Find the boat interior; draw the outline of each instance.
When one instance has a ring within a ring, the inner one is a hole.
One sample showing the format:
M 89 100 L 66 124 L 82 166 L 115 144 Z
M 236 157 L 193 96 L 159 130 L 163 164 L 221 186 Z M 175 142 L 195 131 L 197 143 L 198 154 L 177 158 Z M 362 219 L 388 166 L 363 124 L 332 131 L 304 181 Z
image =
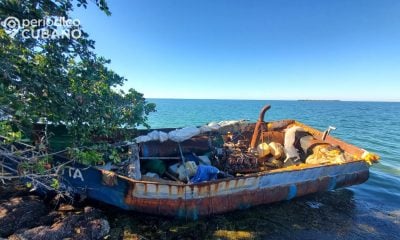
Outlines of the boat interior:
M 329 134 L 333 127 L 329 127 L 326 131 L 322 132 L 294 120 L 285 120 L 266 122 L 260 117 L 259 121 L 252 123 L 245 121 L 234 121 L 222 123 L 217 130 L 206 131 L 181 142 L 177 142 L 170 139 L 164 141 L 157 139 L 162 133 L 169 133 L 175 129 L 141 130 L 138 135 L 157 135 L 156 140 L 138 143 L 137 157 L 140 161 L 140 177 L 127 173 L 127 164 L 124 169 L 115 165 L 116 169 L 108 169 L 129 177 L 144 181 L 186 183 L 196 183 L 225 178 L 231 178 L 266 172 L 285 171 L 332 164 L 342 164 L 354 161 L 376 161 L 378 156 L 334 138 Z

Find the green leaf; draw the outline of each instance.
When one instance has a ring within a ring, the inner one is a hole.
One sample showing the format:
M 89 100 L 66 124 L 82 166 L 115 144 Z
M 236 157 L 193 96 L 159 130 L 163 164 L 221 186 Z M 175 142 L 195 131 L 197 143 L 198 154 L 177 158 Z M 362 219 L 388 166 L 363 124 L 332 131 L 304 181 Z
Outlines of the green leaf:
M 58 179 L 53 178 L 52 181 L 51 185 L 50 186 L 57 190 L 61 187 L 60 186 Z

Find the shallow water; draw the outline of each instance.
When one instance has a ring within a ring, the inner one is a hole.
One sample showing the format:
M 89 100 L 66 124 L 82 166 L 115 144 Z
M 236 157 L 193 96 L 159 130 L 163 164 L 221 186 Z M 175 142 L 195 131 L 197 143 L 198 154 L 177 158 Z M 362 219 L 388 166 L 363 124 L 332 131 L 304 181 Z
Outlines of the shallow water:
M 282 119 L 295 119 L 323 131 L 329 126 L 337 127 L 332 135 L 360 147 L 379 154 L 382 160 L 371 167 L 369 180 L 365 183 L 344 189 L 309 196 L 284 202 L 258 207 L 201 220 L 195 223 L 190 223 L 126 212 L 109 213 L 112 220 L 113 236 L 145 236 L 149 238 L 161 238 L 170 239 L 191 238 L 250 239 L 254 238 L 295 239 L 400 239 L 400 118 L 400 103 L 367 102 L 315 101 L 255 101 L 233 100 L 196 100 L 148 99 L 157 104 L 157 112 L 150 116 L 149 121 L 152 128 L 171 127 L 181 127 L 193 125 L 202 125 L 212 121 L 247 119 L 256 122 L 260 109 L 267 103 L 273 107 L 266 113 L 266 121 Z

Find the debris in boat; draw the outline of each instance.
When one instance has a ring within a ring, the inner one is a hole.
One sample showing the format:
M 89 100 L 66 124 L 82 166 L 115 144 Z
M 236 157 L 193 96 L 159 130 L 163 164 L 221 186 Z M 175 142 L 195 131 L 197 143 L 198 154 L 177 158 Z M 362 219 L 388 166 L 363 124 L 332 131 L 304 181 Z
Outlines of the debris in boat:
M 257 158 L 254 154 L 250 153 L 246 153 L 241 151 L 237 149 L 231 150 L 232 152 L 229 153 L 228 162 L 229 171 L 228 172 L 232 173 L 236 173 L 240 172 L 245 173 L 256 172 L 258 171 L 259 163 Z
M 284 166 L 288 166 L 295 165 L 302 163 L 318 164 L 331 163 L 340 163 L 345 161 L 343 151 L 337 147 L 333 146 L 325 141 L 323 140 L 319 140 L 312 136 L 312 134 L 306 131 L 303 128 L 296 126 L 288 128 L 285 132 L 285 138 L 284 147 L 286 158 L 284 161 Z
M 287 129 L 286 129 L 285 133 L 284 144 L 284 148 L 286 156 L 286 158 L 284 161 L 285 166 L 287 166 L 295 164 L 300 163 L 300 156 L 298 147 L 294 146 L 298 143 L 299 140 L 296 141 L 296 136 L 300 133 L 306 133 L 304 129 L 300 127 L 296 126 L 294 126 Z
M 272 130 L 261 133 L 260 142 L 254 150 L 249 147 L 249 138 L 237 132 L 228 131 L 224 134 L 214 132 L 208 136 L 199 134 L 202 132 L 215 131 L 222 127 L 216 123 L 211 123 L 200 128 L 191 127 L 174 130 L 168 133 L 155 130 L 144 136 L 151 141 L 140 143 L 140 150 L 131 150 L 131 152 L 140 152 L 141 156 L 137 156 L 141 161 L 142 167 L 141 172 L 145 177 L 140 178 L 155 181 L 171 180 L 179 182 L 187 182 L 196 175 L 201 173 L 200 165 L 211 166 L 215 168 L 211 173 L 216 173 L 217 178 L 228 177 L 217 172 L 226 172 L 233 175 L 252 173 L 285 167 L 301 163 L 314 164 L 339 163 L 346 161 L 345 152 L 335 148 L 324 141 L 315 139 L 312 135 L 299 126 L 284 128 L 279 131 Z M 202 177 L 199 181 L 208 181 L 215 178 L 211 177 Z M 165 136 L 172 136 L 167 141 Z M 197 157 L 196 153 L 204 154 Z M 135 158 L 130 158 L 131 164 Z M 172 141 L 178 141 L 177 145 Z M 102 168 L 111 168 L 107 166 Z M 115 181 L 109 181 L 111 184 Z M 182 142 L 178 142 L 188 138 Z M 205 150 L 213 150 L 208 152 Z M 284 143 L 285 147 L 280 142 Z
M 206 165 L 211 165 L 211 161 L 209 157 L 206 155 L 202 155 L 204 156 L 198 156 L 199 160 L 199 164 Z
M 267 159 L 267 160 L 263 162 L 263 165 L 269 167 L 273 169 L 282 168 L 283 166 L 283 161 L 280 160 L 275 158 L 273 156 Z
M 243 159 L 243 161 L 231 159 L 232 164 L 234 169 L 250 168 L 252 172 L 257 170 L 252 166 L 257 165 L 257 157 L 251 154 L 247 154 L 244 158 L 241 153 L 246 151 L 248 147 L 248 140 L 244 139 L 238 139 L 239 134 L 235 139 L 231 130 L 241 131 L 248 121 L 239 120 L 241 121 L 225 121 L 218 123 L 211 123 L 200 128 L 194 127 L 188 127 L 171 131 L 167 133 L 169 139 L 165 141 L 165 135 L 161 134 L 162 131 L 152 131 L 146 135 L 140 136 L 135 139 L 140 145 L 140 150 L 142 162 L 142 173 L 151 172 L 157 173 L 161 177 L 166 173 L 164 166 L 159 169 L 161 162 L 165 164 L 168 174 L 164 176 L 170 179 L 178 179 L 181 181 L 189 181 L 189 178 L 195 175 L 199 164 L 200 165 L 212 166 L 212 160 L 206 155 L 211 155 L 213 159 L 221 159 L 227 156 L 226 149 L 237 149 L 231 152 L 234 152 Z M 213 149 L 216 155 L 209 154 Z M 160 136 L 162 136 L 164 142 L 160 141 Z M 181 159 L 181 164 L 175 161 Z M 208 136 L 203 134 L 208 132 Z M 195 155 L 199 153 L 201 157 Z M 235 154 L 230 154 L 233 158 Z M 217 169 L 220 164 L 216 164 Z
M 274 143 L 270 142 L 271 146 L 266 142 L 260 143 L 255 149 L 249 148 L 249 139 L 242 139 L 238 140 L 238 134 L 229 132 L 224 136 L 225 143 L 223 144 L 223 148 L 215 148 L 214 155 L 214 165 L 220 169 L 222 169 L 227 172 L 234 175 L 246 173 L 253 173 L 276 168 L 282 167 L 282 162 L 280 160 L 284 154 L 282 145 L 278 143 Z M 270 149 L 272 145 L 273 150 Z
M 301 163 L 312 164 L 321 164 L 334 163 L 339 164 L 343 163 L 347 161 L 353 160 L 353 157 L 343 151 L 339 146 L 335 146 L 330 144 L 323 140 L 319 140 L 314 137 L 310 133 L 306 131 L 303 128 L 296 126 L 288 128 L 285 132 L 285 138 L 284 147 L 286 158 L 284 161 L 284 166 L 296 165 Z
M 173 175 L 177 177 L 179 175 L 178 173 L 178 169 L 181 164 L 182 163 L 177 163 L 170 165 L 167 170 L 167 172 L 168 172 Z
M 167 178 L 173 180 L 174 181 L 181 182 L 178 178 L 171 174 L 167 171 L 164 173 Z
M 147 172 L 144 176 L 148 177 L 153 178 L 159 179 L 160 177 L 157 173 L 149 172 Z
M 137 143 L 144 142 L 153 141 L 157 141 L 164 142 L 168 140 L 168 134 L 164 132 L 155 130 L 146 135 L 140 136 L 139 136 L 135 139 Z
M 342 150 L 339 147 L 327 145 L 323 145 L 318 145 L 312 149 L 313 153 L 306 158 L 305 163 L 310 164 L 316 164 L 335 163 L 339 163 L 337 164 L 344 163 L 346 160 Z
M 271 153 L 270 146 L 266 143 L 265 142 L 260 144 L 257 147 L 258 157 L 262 158 L 270 154 Z
M 149 172 L 156 173 L 160 176 L 162 176 L 165 172 L 167 168 L 166 165 L 165 161 L 158 159 L 150 159 L 143 161 L 142 166 L 143 171 L 145 172 Z
M 281 159 L 283 157 L 284 153 L 284 149 L 282 145 L 282 144 L 276 142 L 273 142 L 269 143 L 270 152 L 273 157 L 277 160 Z
M 193 177 L 196 173 L 198 169 L 198 167 L 194 161 L 189 161 L 185 162 L 185 165 L 182 164 L 178 167 L 177 172 L 179 177 L 178 178 L 182 181 L 183 181 L 188 177 Z
M 199 167 L 198 165 L 197 171 L 193 178 L 190 181 L 193 183 L 198 183 L 206 181 L 216 180 L 218 175 L 219 172 L 220 174 L 220 170 L 217 168 L 212 166 L 208 166 L 200 165 Z
M 208 124 L 201 127 L 187 127 L 174 130 L 167 133 L 160 131 L 155 130 L 151 132 L 146 135 L 139 136 L 135 138 L 135 143 L 140 143 L 152 141 L 157 141 L 164 142 L 168 140 L 171 140 L 175 142 L 182 142 L 200 134 L 219 130 L 219 132 L 224 132 L 224 130 L 229 128 L 233 128 L 238 131 L 247 124 L 248 124 L 248 120 L 233 120 L 231 121 L 222 121 L 218 123 L 213 122 Z
M 184 160 L 187 161 L 192 161 L 196 163 L 197 165 L 200 164 L 200 160 L 198 156 L 195 153 L 191 152 L 189 153 L 183 154 Z
M 362 159 L 367 162 L 368 162 L 371 166 L 372 162 L 374 162 L 380 159 L 381 158 L 377 155 L 373 153 L 366 151 L 364 151 L 363 155 L 362 153 L 361 159 Z
M 176 142 L 182 142 L 193 137 L 198 135 L 201 133 L 199 128 L 195 127 L 184 127 L 186 128 L 178 129 L 174 130 L 168 133 L 168 138 L 173 141 Z

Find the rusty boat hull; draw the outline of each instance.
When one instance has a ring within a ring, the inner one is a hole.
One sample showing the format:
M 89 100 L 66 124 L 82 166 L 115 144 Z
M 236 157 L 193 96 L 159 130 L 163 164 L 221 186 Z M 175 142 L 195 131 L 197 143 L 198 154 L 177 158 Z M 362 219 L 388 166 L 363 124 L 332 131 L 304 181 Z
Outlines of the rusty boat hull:
M 65 173 L 65 181 L 72 188 L 73 192 L 123 209 L 152 214 L 184 218 L 196 219 L 200 216 L 205 216 L 248 208 L 254 206 L 286 200 L 313 193 L 332 190 L 365 182 L 369 176 L 369 167 L 365 161 L 357 161 L 345 164 L 314 167 L 304 169 L 295 169 L 288 171 L 274 172 L 241 177 L 227 180 L 223 180 L 194 184 L 167 184 L 145 181 L 138 181 L 119 175 L 114 175 L 112 183 L 104 181 L 104 175 L 114 174 L 108 171 L 91 168 L 67 167 Z
M 94 167 L 87 167 L 76 164 L 66 167 L 63 174 L 63 184 L 67 185 L 71 192 L 124 209 L 145 213 L 182 218 L 195 219 L 201 216 L 207 216 L 285 200 L 313 193 L 332 190 L 365 182 L 369 176 L 369 163 L 361 157 L 366 151 L 330 136 L 326 136 L 326 141 L 332 144 L 339 145 L 343 150 L 356 157 L 354 160 L 339 164 L 329 164 L 319 165 L 303 164 L 277 169 L 248 174 L 238 177 L 191 184 L 186 184 L 170 181 L 163 182 L 135 180 L 112 172 Z M 301 126 L 316 137 L 321 137 L 323 133 L 317 130 L 295 121 L 292 122 L 296 125 Z

